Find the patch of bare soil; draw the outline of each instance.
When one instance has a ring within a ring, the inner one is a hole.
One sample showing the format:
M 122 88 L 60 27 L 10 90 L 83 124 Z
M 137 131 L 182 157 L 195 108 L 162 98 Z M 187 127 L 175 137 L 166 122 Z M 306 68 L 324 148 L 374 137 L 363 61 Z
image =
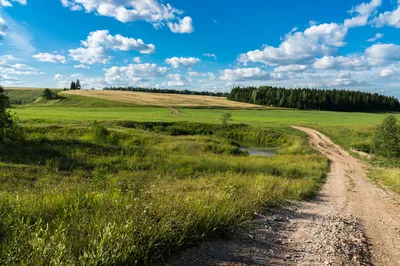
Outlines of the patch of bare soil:
M 376 186 L 369 181 L 366 176 L 363 163 L 354 158 L 324 135 L 314 130 L 301 127 L 292 127 L 307 133 L 310 138 L 310 144 L 316 149 L 328 157 L 331 163 L 331 171 L 325 183 L 316 200 L 309 202 L 293 203 L 286 207 L 267 211 L 262 215 L 258 214 L 249 229 L 236 233 L 229 239 L 212 241 L 186 251 L 163 263 L 169 265 L 400 265 L 400 206 L 395 203 L 400 197 L 396 194 Z

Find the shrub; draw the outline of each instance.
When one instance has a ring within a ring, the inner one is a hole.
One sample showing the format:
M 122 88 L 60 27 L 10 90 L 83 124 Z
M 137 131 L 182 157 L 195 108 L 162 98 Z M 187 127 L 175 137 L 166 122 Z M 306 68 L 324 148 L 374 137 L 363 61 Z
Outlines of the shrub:
M 381 124 L 377 128 L 375 134 L 373 143 L 374 145 L 374 149 L 375 153 L 384 157 L 391 158 L 397 157 L 399 154 L 399 130 L 397 124 L 397 120 L 395 116 L 391 115 L 385 118 Z

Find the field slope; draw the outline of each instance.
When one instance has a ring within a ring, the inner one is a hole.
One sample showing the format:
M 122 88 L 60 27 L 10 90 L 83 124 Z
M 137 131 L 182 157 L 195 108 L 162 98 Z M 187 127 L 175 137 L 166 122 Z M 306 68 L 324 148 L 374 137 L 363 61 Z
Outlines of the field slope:
M 192 107 L 199 108 L 197 107 L 210 108 L 228 108 L 251 109 L 257 108 L 262 109 L 266 107 L 250 104 L 230 101 L 223 97 L 202 96 L 192 95 L 168 94 L 155 93 L 137 92 L 113 91 L 93 91 L 77 90 L 75 91 L 66 91 L 62 94 L 83 96 L 103 99 L 134 104 L 136 105 L 149 106 L 172 107 Z

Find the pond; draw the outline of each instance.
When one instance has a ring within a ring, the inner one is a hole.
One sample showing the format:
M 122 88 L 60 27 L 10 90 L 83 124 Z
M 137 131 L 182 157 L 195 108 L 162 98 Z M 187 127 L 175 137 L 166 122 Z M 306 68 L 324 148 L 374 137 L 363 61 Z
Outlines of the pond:
M 275 156 L 276 154 L 276 150 L 272 148 L 257 148 L 241 147 L 240 150 L 249 153 L 249 156 L 266 156 L 264 157 Z

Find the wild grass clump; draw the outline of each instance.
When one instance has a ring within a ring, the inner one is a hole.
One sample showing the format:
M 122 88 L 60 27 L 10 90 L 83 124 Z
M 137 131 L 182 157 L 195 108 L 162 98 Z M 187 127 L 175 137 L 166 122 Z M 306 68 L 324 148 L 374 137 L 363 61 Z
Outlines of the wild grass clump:
M 276 206 L 288 200 L 300 200 L 315 195 L 327 171 L 328 165 L 326 158 L 307 150 L 305 137 L 287 129 L 263 130 L 243 125 L 214 126 L 197 124 L 138 124 L 133 127 L 96 123 L 90 126 L 79 124 L 72 126 L 37 125 L 26 128 L 26 142 L 30 144 L 15 151 L 19 156 L 10 156 L 0 162 L 0 265 L 144 265 L 163 259 L 176 250 L 216 237 L 224 236 L 245 225 L 253 218 L 254 212 L 260 212 L 267 206 Z M 251 157 L 239 150 L 240 144 L 246 141 L 262 146 L 271 144 L 278 149 L 275 157 Z M 115 143 L 109 139 L 113 134 L 119 137 Z M 180 130 L 181 135 L 171 134 Z

